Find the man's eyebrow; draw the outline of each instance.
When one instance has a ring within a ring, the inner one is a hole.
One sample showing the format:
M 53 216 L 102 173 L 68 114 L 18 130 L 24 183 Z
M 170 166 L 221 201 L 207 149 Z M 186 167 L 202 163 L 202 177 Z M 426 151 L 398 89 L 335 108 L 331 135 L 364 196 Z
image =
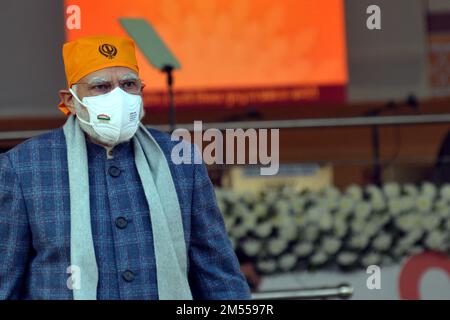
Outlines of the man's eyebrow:
M 109 82 L 111 82 L 111 80 L 107 78 L 103 77 L 94 77 L 88 81 L 87 80 L 87 84 L 91 85 L 94 84 Z M 120 79 L 121 80 L 135 80 L 139 79 L 137 75 L 133 73 L 126 73 L 128 74 L 124 74 Z
M 107 82 L 111 81 L 106 78 L 100 77 L 94 77 L 91 79 L 86 83 L 91 84 L 101 83 Z
M 126 73 L 128 74 L 124 74 L 121 78 L 121 80 L 135 80 L 139 79 L 137 75 L 133 73 Z

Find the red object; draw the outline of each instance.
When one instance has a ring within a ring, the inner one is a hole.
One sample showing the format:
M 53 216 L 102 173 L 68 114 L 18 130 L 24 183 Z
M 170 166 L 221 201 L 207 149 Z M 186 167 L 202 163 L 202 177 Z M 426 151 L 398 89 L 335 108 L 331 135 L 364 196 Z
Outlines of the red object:
M 419 286 L 421 278 L 429 269 L 436 268 L 446 271 L 450 278 L 450 257 L 446 256 L 446 255 L 434 252 L 424 252 L 424 253 L 411 257 L 405 264 L 400 272 L 399 283 L 399 293 L 401 299 L 415 300 L 419 300 L 420 298 Z

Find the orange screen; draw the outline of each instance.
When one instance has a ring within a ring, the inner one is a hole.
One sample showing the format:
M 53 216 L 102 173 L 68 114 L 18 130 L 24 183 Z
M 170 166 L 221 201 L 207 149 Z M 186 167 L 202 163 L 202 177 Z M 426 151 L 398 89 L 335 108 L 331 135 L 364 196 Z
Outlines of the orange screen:
M 137 18 L 144 18 L 153 26 L 180 62 L 183 67 L 175 72 L 175 82 L 177 90 L 217 90 L 255 88 L 346 86 L 347 80 L 343 0 L 285 0 L 281 1 L 265 0 L 83 0 L 67 0 L 66 6 L 74 4 L 80 7 L 81 29 L 67 30 L 67 39 L 72 40 L 85 35 L 105 34 L 128 35 L 117 20 L 122 17 Z M 165 78 L 159 71 L 154 69 L 144 57 L 142 53 L 138 51 L 137 55 L 141 72 L 140 76 L 147 84 L 146 90 L 165 90 Z

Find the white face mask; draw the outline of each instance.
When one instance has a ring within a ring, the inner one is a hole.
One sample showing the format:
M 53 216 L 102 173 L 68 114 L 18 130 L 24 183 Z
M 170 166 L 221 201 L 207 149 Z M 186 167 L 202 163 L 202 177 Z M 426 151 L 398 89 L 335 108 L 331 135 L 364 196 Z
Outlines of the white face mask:
M 118 87 L 108 93 L 97 96 L 84 97 L 81 102 L 76 94 L 70 89 L 69 89 L 72 94 L 79 103 L 87 108 L 90 119 L 90 123 L 80 118 L 77 112 L 77 118 L 83 123 L 92 127 L 102 141 L 109 145 L 115 145 L 128 140 L 132 138 L 136 132 L 138 128 L 140 120 L 140 112 L 142 105 L 142 99 L 140 95 L 129 94 Z

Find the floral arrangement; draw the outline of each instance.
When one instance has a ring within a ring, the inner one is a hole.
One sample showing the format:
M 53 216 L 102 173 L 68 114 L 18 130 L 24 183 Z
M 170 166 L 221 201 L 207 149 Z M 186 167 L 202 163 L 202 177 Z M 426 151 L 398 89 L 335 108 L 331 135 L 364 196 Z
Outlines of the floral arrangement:
M 380 266 L 390 264 L 425 250 L 431 250 L 450 254 L 450 184 L 439 186 L 427 182 L 420 185 L 387 183 L 381 187 L 370 185 L 363 188 L 352 184 L 343 192 L 331 186 L 319 192 L 307 191 L 299 192 L 289 187 L 267 190 L 258 194 L 248 193 L 237 194 L 225 189 L 216 189 L 218 204 L 224 216 L 224 221 L 234 248 L 253 260 L 258 271 L 264 274 L 301 270 L 313 270 L 331 268 L 349 271 L 375 264 Z

